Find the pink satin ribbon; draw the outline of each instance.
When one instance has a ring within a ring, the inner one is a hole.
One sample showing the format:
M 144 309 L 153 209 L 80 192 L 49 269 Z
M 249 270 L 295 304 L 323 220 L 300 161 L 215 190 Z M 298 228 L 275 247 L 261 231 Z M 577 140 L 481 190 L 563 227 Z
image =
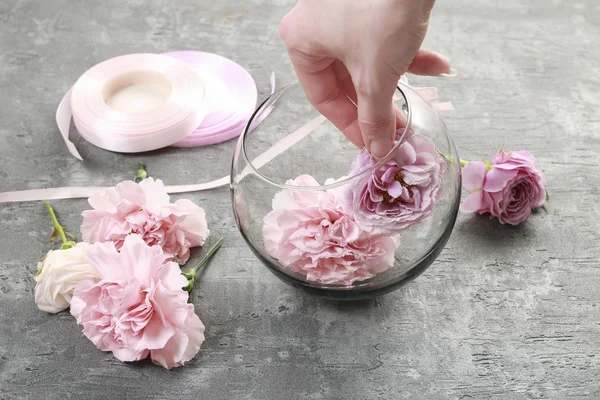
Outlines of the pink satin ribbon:
M 0 193 L 0 203 L 20 202 L 80 198 L 87 198 L 99 192 L 105 191 L 109 187 L 63 187 L 59 188 L 35 189 Z M 326 120 L 323 116 L 319 116 L 283 138 L 252 161 L 252 165 L 258 169 L 307 136 Z M 200 184 L 182 185 L 173 185 L 165 187 L 168 193 L 181 193 L 208 190 L 228 185 L 230 181 L 230 176 L 226 176 L 219 179 Z M 428 87 L 421 88 L 413 87 L 414 90 L 431 103 L 433 108 L 439 111 L 446 111 L 453 110 L 452 104 L 448 102 L 437 102 L 432 100 L 437 99 L 437 89 Z M 242 177 L 252 170 L 247 166 L 241 173 Z M 261 121 L 255 121 L 249 129 L 254 129 Z M 268 116 L 268 110 L 262 114 Z
M 257 88 L 252 76 L 243 67 L 228 59 L 215 54 L 196 51 L 178 51 L 164 54 L 183 61 L 197 72 L 204 81 L 207 93 L 206 100 L 207 113 L 200 126 L 180 141 L 172 145 L 178 147 L 194 147 L 220 143 L 240 135 L 256 108 L 257 98 Z M 274 75 L 271 75 L 272 91 L 274 90 Z
M 96 65 L 82 75 L 62 100 L 57 110 L 56 119 L 61 134 L 71 154 L 82 161 L 81 156 L 68 137 L 71 117 L 81 137 L 100 148 L 112 151 L 128 153 L 148 151 L 168 146 L 182 139 L 195 130 L 204 119 L 205 105 L 205 87 L 202 80 L 193 69 L 181 61 L 168 56 L 155 54 L 131 54 L 110 59 Z M 123 112 L 110 107 L 106 102 L 110 91 L 117 91 L 136 82 L 155 84 L 157 80 L 171 90 L 165 103 L 150 110 L 141 112 Z
M 35 189 L 0 193 L 0 203 L 20 202 L 80 198 L 87 198 L 97 193 L 107 190 L 110 187 L 63 187 L 57 188 Z M 311 133 L 326 120 L 322 115 L 310 121 L 295 131 L 283 138 L 253 160 L 252 164 L 256 169 L 260 168 L 266 164 Z M 208 190 L 228 185 L 230 181 L 230 176 L 226 176 L 219 179 L 200 184 L 166 186 L 167 193 L 181 193 Z M 240 176 L 244 176 L 252 170 L 248 165 L 242 172 Z

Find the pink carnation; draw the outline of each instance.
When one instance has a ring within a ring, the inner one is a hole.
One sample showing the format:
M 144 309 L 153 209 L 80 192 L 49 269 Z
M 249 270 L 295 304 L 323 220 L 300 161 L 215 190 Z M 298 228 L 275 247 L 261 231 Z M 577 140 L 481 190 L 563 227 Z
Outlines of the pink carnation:
M 347 212 L 352 213 L 356 222 L 360 228 L 372 233 L 396 234 L 403 230 L 415 225 L 431 215 L 440 193 L 446 164 L 444 160 L 436 151 L 434 144 L 427 138 L 421 135 L 411 134 L 400 146 L 392 159 L 372 172 L 354 182 L 347 192 L 344 201 Z M 349 175 L 354 176 L 374 166 L 378 162 L 364 148 L 355 161 Z
M 182 289 L 188 283 L 175 262 L 165 261 L 165 255 L 159 246 L 148 246 L 140 236 L 132 235 L 125 238 L 119 253 L 113 243 L 99 243 L 92 245 L 86 256 L 87 262 L 97 270 L 101 280 L 97 283 L 90 281 L 82 281 L 75 287 L 71 304 L 71 313 L 83 327 L 83 332 L 101 351 L 111 351 L 115 357 L 122 361 L 135 361 L 143 359 L 150 355 L 152 362 L 170 369 L 184 364 L 196 355 L 204 338 L 204 326 L 194 311 L 194 306 L 188 303 L 188 293 Z
M 373 235 L 361 230 L 354 220 L 344 212 L 338 191 L 285 191 L 276 194 L 273 200 L 273 210 L 264 219 L 263 235 L 266 251 L 284 266 L 305 276 L 307 280 L 327 284 L 336 284 L 349 285 L 356 281 L 362 281 L 388 269 L 393 265 L 396 239 L 381 235 Z M 294 180 L 288 181 L 289 185 L 304 186 L 318 186 L 317 180 L 307 175 L 302 175 Z
M 157 245 L 162 247 L 163 251 L 176 257 L 182 265 L 188 260 L 191 247 L 203 246 L 209 234 L 204 210 L 189 200 L 185 199 L 178 200 L 173 204 L 169 203 L 170 199 L 161 180 L 155 180 L 149 177 L 138 184 L 132 181 L 125 181 L 101 194 L 93 196 L 88 200 L 93 209 L 84 211 L 81 229 L 83 240 L 90 243 L 101 242 L 114 242 L 117 250 L 120 250 L 127 235 L 132 234 L 140 234 L 149 246 Z
M 497 217 L 501 224 L 517 225 L 525 220 L 531 215 L 532 209 L 542 206 L 546 199 L 546 179 L 540 170 L 536 167 L 533 155 L 527 151 L 515 151 L 513 152 L 502 152 L 493 157 L 489 170 L 485 163 L 478 161 L 469 162 L 462 170 L 463 187 L 472 193 L 465 200 L 461 205 L 461 211 L 465 212 L 490 213 L 491 217 Z

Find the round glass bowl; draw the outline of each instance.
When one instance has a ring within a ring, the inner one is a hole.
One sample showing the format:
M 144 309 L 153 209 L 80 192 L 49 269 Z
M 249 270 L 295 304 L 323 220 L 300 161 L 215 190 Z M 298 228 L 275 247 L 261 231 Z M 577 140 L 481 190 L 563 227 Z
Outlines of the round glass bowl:
M 459 207 L 461 186 L 459 157 L 442 120 L 430 104 L 408 86 L 400 83 L 394 99 L 400 114 L 395 147 L 387 156 L 377 162 L 366 151 L 358 149 L 329 121 L 312 106 L 300 85 L 295 83 L 270 96 L 256 111 L 239 139 L 232 163 L 231 182 L 233 208 L 240 232 L 252 250 L 268 269 L 285 282 L 312 294 L 338 300 L 350 300 L 373 297 L 395 290 L 416 277 L 432 264 L 448 240 L 454 225 Z

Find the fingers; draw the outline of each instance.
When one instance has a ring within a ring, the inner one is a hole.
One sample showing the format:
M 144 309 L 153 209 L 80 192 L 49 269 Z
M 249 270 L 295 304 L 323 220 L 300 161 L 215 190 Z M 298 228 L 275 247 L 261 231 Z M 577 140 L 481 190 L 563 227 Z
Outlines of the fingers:
M 451 70 L 450 60 L 445 56 L 439 53 L 429 50 L 420 49 L 417 53 L 407 71 L 415 75 L 432 76 L 436 76 L 442 74 L 449 74 Z
M 407 125 L 407 118 L 406 113 L 405 115 L 395 103 L 393 106 L 395 117 L 395 128 L 396 130 L 405 128 Z
M 350 74 L 344 64 L 337 59 L 332 65 L 335 74 L 339 85 L 342 90 L 353 104 L 354 107 L 350 116 L 348 114 L 348 120 L 352 119 L 352 122 L 343 129 L 341 129 L 345 136 L 361 150 L 365 146 L 358 122 L 358 97 Z
M 339 84 L 341 88 L 355 105 L 357 105 L 357 95 L 352 78 L 348 70 L 344 64 L 340 60 L 336 60 L 331 64 Z
M 344 72 L 332 59 L 325 58 L 306 60 L 304 55 L 296 55 L 291 59 L 300 83 L 304 89 L 308 99 L 320 113 L 332 122 L 338 129 L 344 133 L 353 144 L 360 148 L 365 147 L 357 122 L 357 108 L 348 97 L 347 92 L 351 95 L 356 92 L 347 85 L 351 81 L 348 72 L 346 78 L 343 74 L 340 80 L 335 72 Z
M 363 140 L 367 148 L 374 157 L 378 158 L 382 158 L 389 153 L 393 146 L 396 126 L 402 122 L 395 110 L 395 106 L 392 102 L 393 91 L 396 87 L 392 85 L 391 90 L 385 90 L 378 92 L 373 92 L 366 94 L 359 91 L 358 96 L 358 121 Z

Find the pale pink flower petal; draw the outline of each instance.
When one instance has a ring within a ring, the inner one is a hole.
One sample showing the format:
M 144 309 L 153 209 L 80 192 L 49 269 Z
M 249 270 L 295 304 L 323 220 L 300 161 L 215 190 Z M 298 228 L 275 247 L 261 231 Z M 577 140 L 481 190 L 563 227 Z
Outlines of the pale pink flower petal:
M 484 162 L 478 161 L 472 161 L 468 162 L 466 166 L 462 168 L 462 184 L 463 188 L 472 192 L 483 188 L 484 180 L 487 171 L 487 167 Z
M 149 178 L 141 181 L 139 185 L 143 190 L 144 194 L 144 198 L 147 205 L 152 206 L 160 206 L 169 203 L 170 199 L 161 180 L 153 180 L 153 178 Z
M 182 365 L 196 355 L 204 338 L 204 327 L 194 312 L 194 306 L 187 303 L 188 295 L 182 288 L 188 283 L 176 263 L 167 260 L 160 246 L 148 246 L 140 235 L 130 235 L 125 238 L 119 253 L 113 243 L 97 243 L 91 246 L 86 259 L 91 266 L 96 267 L 100 280 L 95 283 L 87 281 L 81 282 L 74 289 L 70 312 L 83 327 L 83 332 L 100 350 L 112 352 L 115 357 L 123 361 L 134 361 L 142 359 L 156 352 L 166 368 Z
M 182 199 L 171 204 L 162 181 L 149 178 L 137 184 L 132 181 L 125 181 L 99 195 L 92 196 L 89 200 L 90 205 L 95 209 L 83 211 L 81 230 L 84 241 L 91 243 L 102 242 L 114 242 L 117 250 L 121 249 L 124 239 L 130 234 L 140 234 L 148 245 L 159 245 L 165 253 L 177 258 L 181 264 L 185 263 L 189 257 L 191 247 L 202 246 L 209 235 L 204 210 L 190 201 Z
M 188 331 L 178 331 L 164 347 L 160 349 L 152 350 L 150 354 L 153 363 L 169 369 L 183 365 L 190 360 L 197 354 L 204 339 L 204 326 L 198 317 L 193 311 L 193 306 L 189 304 L 187 326 L 188 324 Z
M 460 206 L 460 211 L 467 213 L 475 212 L 479 212 L 481 210 L 485 209 L 485 205 L 484 205 L 481 192 L 474 192 L 469 195 L 462 203 Z
M 499 168 L 493 168 L 492 170 L 488 171 L 485 177 L 485 182 L 483 188 L 486 192 L 497 192 L 503 190 L 510 181 L 514 179 L 515 175 L 515 170 L 506 170 Z

